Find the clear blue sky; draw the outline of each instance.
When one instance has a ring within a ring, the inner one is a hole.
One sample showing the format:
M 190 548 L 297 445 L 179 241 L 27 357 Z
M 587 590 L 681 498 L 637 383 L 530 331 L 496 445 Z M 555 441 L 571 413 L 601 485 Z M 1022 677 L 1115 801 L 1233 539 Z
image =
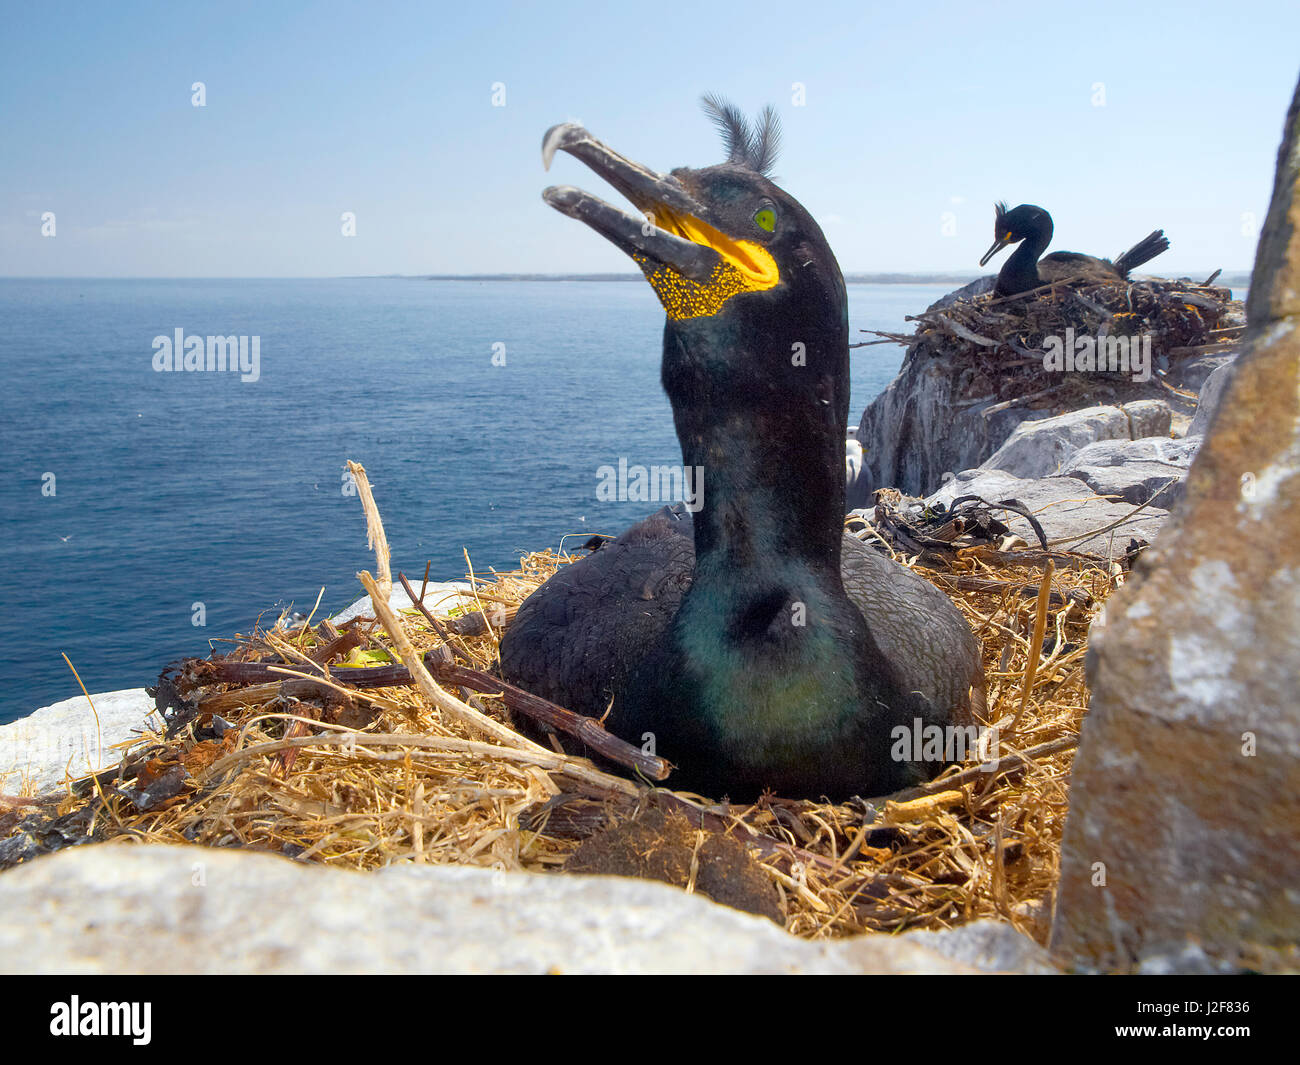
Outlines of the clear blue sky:
M 992 200 L 1039 203 L 1054 213 L 1057 248 L 1112 255 L 1159 226 L 1174 242 L 1160 263 L 1167 271 L 1250 267 L 1255 243 L 1247 216 L 1265 214 L 1283 116 L 1300 68 L 1300 2 L 1283 0 L 1189 3 L 789 3 L 624 5 L 567 3 L 37 3 L 4 0 L 0 61 L 0 276 L 304 276 L 403 273 L 628 271 L 628 260 L 582 226 L 545 207 L 538 194 L 549 183 L 575 183 L 618 199 L 576 161 L 561 155 L 549 176 L 540 167 L 540 136 L 553 123 L 577 118 L 623 153 L 660 169 L 718 162 L 721 149 L 696 103 L 702 91 L 721 91 L 752 112 L 770 101 L 779 107 L 787 134 L 777 177 L 821 221 L 845 271 L 972 270 L 991 239 Z M 57 237 L 39 235 L 45 211 L 56 212 Z M 355 239 L 339 233 L 344 210 L 358 218 Z M 194 81 L 206 83 L 206 107 L 190 106 Z M 491 106 L 496 82 L 506 85 L 506 106 Z M 791 102 L 795 82 L 807 87 L 804 107 Z M 1094 106 L 1095 83 L 1104 84 L 1105 106 Z

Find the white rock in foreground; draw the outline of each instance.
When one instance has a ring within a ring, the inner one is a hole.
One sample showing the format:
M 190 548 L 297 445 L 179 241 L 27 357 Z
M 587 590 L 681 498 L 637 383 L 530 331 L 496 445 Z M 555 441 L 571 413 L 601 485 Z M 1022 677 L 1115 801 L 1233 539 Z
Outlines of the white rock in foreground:
M 92 695 L 94 710 L 83 695 L 46 706 L 14 722 L 0 727 L 0 791 L 9 794 L 38 794 L 61 785 L 65 779 L 74 779 L 118 764 L 122 754 L 113 747 L 134 740 L 146 726 L 146 720 L 154 710 L 154 702 L 141 687 Z M 155 728 L 161 725 L 155 714 Z
M 260 852 L 104 843 L 63 851 L 0 874 L 0 971 L 8 973 L 743 973 L 956 973 L 977 971 L 934 950 L 906 936 L 866 936 L 826 943 L 796 939 L 761 918 L 739 913 L 660 883 L 611 877 L 500 873 L 474 868 L 403 865 L 368 874 L 308 865 Z
M 29 795 L 41 793 L 76 778 L 114 766 L 120 761 L 120 752 L 111 748 L 134 739 L 146 726 L 146 719 L 154 710 L 154 702 L 141 687 L 92 695 L 94 711 L 85 696 L 78 696 L 36 710 L 15 722 L 0 726 L 0 793 Z M 457 606 L 473 604 L 472 587 L 465 581 L 429 583 L 423 601 L 435 615 L 444 615 Z M 356 617 L 375 617 L 368 595 L 350 605 L 331 620 L 339 626 Z M 413 603 L 399 584 L 393 589 L 389 602 L 395 610 L 410 609 Z M 154 727 L 162 726 L 155 714 Z

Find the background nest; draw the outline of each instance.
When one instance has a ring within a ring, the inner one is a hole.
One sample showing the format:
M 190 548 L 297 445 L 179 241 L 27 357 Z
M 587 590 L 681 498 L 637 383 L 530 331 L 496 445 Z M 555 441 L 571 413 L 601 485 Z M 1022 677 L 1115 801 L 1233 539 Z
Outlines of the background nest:
M 1245 328 L 1244 310 L 1226 288 L 1186 281 L 1146 280 L 1049 285 L 1014 297 L 995 298 L 990 294 L 956 300 L 907 319 L 917 324 L 913 335 L 870 331 L 884 342 L 906 344 L 909 357 L 945 355 L 963 364 L 967 394 L 1003 401 L 1042 397 L 1044 405 L 1082 406 L 1166 395 L 1172 388 L 1162 380 L 1167 375 L 1177 378 L 1178 363 L 1205 354 L 1230 353 Z M 1130 371 L 1099 371 L 1056 375 L 1048 389 L 1043 389 L 1044 341 L 1049 337 L 1064 337 L 1068 328 L 1077 336 L 1151 337 L 1152 377 L 1148 382 L 1135 382 Z

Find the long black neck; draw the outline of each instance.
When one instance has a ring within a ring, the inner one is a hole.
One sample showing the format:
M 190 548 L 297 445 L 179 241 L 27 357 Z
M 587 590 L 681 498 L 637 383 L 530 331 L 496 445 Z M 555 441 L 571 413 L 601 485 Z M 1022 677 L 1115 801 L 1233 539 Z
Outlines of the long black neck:
M 675 377 L 664 373 L 685 465 L 703 469 L 704 504 L 694 515 L 697 575 L 719 572 L 736 576 L 771 567 L 773 558 L 839 579 L 844 498 L 844 445 L 848 406 L 847 321 L 801 330 L 788 324 L 778 334 L 760 326 L 727 328 L 711 335 L 684 334 L 669 327 L 665 337 L 665 366 L 682 368 Z M 803 341 L 787 339 L 803 332 Z
M 1010 294 L 1026 291 L 1043 283 L 1036 264 L 1053 237 L 1053 222 L 1045 214 L 1029 223 L 1028 232 L 1000 271 L 996 287 L 999 294 Z

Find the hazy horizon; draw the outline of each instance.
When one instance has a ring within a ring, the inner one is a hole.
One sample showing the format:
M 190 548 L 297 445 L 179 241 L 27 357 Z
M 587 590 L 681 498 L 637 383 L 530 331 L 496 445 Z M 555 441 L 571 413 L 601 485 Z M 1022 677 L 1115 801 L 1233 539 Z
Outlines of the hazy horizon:
M 512 273 L 499 272 L 474 274 L 437 274 L 275 275 L 0 275 L 0 281 L 138 280 L 142 281 L 263 280 L 398 280 L 421 281 L 487 281 L 502 282 L 525 281 L 575 281 L 644 282 L 644 275 L 633 272 L 574 273 L 570 272 Z M 912 284 L 921 285 L 968 282 L 982 276 L 993 276 L 995 271 L 964 273 L 957 271 L 844 272 L 845 284 Z M 1230 279 L 1248 279 L 1252 271 L 1248 268 L 1241 270 L 1220 269 L 1218 281 L 1225 283 Z M 1215 270 L 1187 271 L 1193 278 L 1210 276 Z M 1134 274 L 1135 279 L 1147 275 L 1146 270 Z

